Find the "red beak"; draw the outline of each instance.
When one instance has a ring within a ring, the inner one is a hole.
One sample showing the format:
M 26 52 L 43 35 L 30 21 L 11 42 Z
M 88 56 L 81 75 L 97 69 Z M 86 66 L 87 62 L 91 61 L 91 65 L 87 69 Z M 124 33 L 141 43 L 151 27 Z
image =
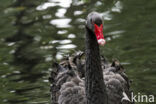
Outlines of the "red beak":
M 94 24 L 94 29 L 97 40 L 99 44 L 103 46 L 106 42 L 104 38 L 103 31 L 103 25 L 101 23 L 100 28 L 98 25 Z

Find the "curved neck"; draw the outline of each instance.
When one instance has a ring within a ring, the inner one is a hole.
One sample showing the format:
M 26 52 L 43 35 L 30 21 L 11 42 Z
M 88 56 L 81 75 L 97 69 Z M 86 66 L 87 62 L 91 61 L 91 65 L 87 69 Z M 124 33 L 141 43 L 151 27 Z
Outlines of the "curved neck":
M 104 83 L 103 76 L 103 72 L 102 72 L 100 56 L 99 50 L 99 46 L 96 39 L 95 34 L 92 32 L 86 27 L 86 41 L 85 39 L 86 43 L 86 67 L 85 80 L 86 94 L 87 100 L 87 104 L 107 104 L 107 97 L 105 89 L 106 88 Z

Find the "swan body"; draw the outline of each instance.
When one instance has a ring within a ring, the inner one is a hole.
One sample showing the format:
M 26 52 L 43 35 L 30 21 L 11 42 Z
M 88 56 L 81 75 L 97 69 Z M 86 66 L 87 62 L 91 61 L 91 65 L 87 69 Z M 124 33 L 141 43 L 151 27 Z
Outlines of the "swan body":
M 59 63 L 61 64 L 55 63 L 54 63 L 53 67 L 53 71 L 51 72 L 50 79 L 49 79 L 51 83 L 51 96 L 52 104 L 87 104 L 86 100 L 85 85 L 85 78 L 83 71 L 84 73 L 85 67 L 85 59 L 83 58 L 85 55 L 82 56 L 82 52 L 78 52 L 78 53 L 66 58 Z M 106 104 L 131 104 L 130 99 L 130 89 L 129 91 L 130 82 L 126 74 L 125 74 L 123 66 L 116 60 L 111 63 L 110 65 L 108 61 L 102 57 L 101 56 L 104 81 L 106 85 L 106 90 L 108 98 L 108 103 Z
M 64 59 L 58 64 L 59 63 L 54 63 L 53 66 L 49 80 L 51 84 L 51 98 L 52 104 L 131 104 L 130 100 L 130 82 L 126 74 L 125 74 L 123 66 L 118 62 L 120 61 L 115 60 L 110 64 L 104 57 L 100 56 L 99 49 L 99 45 L 104 45 L 105 43 L 101 27 L 102 27 L 102 18 L 97 12 L 93 12 L 88 15 L 86 22 L 86 49 L 85 53 L 81 52 L 78 52 L 72 55 L 67 57 Z

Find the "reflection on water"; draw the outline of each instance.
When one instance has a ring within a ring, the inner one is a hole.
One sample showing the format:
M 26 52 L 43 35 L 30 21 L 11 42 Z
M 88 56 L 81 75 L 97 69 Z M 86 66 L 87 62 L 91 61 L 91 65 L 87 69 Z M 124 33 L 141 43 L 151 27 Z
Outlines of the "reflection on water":
M 65 8 L 71 7 L 70 6 L 72 2 L 72 0 L 48 0 L 48 2 L 46 2 L 36 7 L 38 8 L 35 9 L 40 10 L 44 10 L 50 7 L 59 6 Z
M 64 17 L 65 12 L 66 14 L 66 9 L 63 8 L 59 9 L 58 9 L 57 13 L 54 15 L 61 18 L 62 17 Z
M 69 28 L 70 27 L 69 22 L 70 24 L 71 19 L 65 18 L 63 19 L 55 19 L 50 21 L 51 24 L 56 25 L 56 27 L 61 28 Z
M 122 5 L 120 1 L 117 1 L 114 6 L 113 8 L 112 6 L 112 11 L 115 12 L 119 12 L 120 13 L 122 9 Z
M 156 23 L 156 16 L 155 12 L 156 8 L 156 1 L 138 0 L 129 0 L 125 1 L 115 0 L 108 1 L 108 0 L 99 1 L 93 0 L 44 0 L 46 1 L 38 0 L 32 0 L 31 2 L 26 0 L 16 0 L 14 1 L 10 0 L 0 1 L 1 11 L 0 20 L 0 49 L 1 47 L 0 56 L 0 94 L 0 103 L 5 104 L 49 104 L 50 100 L 48 76 L 53 61 L 62 59 L 65 56 L 79 50 L 84 51 L 84 29 L 85 19 L 88 13 L 95 10 L 99 12 L 103 15 L 104 23 L 104 32 L 107 43 L 105 47 L 101 47 L 101 53 L 110 59 L 114 58 L 118 58 L 124 66 L 128 75 L 133 80 L 132 86 L 134 93 L 138 94 L 138 92 L 149 95 L 156 95 L 155 89 L 156 87 L 156 78 L 155 76 L 156 72 L 155 68 L 156 62 L 156 54 L 155 56 L 156 48 L 156 29 L 155 31 Z
M 67 49 L 76 48 L 76 45 L 70 44 L 66 45 L 61 45 L 56 48 L 58 49 Z
M 74 38 L 77 37 L 73 34 L 70 34 L 69 33 L 68 38 Z

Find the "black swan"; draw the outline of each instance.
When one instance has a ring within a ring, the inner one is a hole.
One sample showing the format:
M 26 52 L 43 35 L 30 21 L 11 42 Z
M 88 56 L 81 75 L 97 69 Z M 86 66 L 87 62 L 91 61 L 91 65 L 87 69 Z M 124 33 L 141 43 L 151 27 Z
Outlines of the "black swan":
M 51 72 L 49 80 L 51 84 L 51 104 L 132 104 L 130 100 L 130 82 L 127 76 L 124 72 L 124 68 L 122 66 L 119 62 L 120 61 L 114 60 L 111 65 L 108 62 L 103 56 L 100 56 L 99 49 L 99 45 L 104 45 L 105 41 L 103 35 L 103 29 L 102 18 L 100 14 L 96 12 L 93 12 L 88 15 L 85 28 L 86 28 L 86 40 L 85 38 L 86 49 L 85 53 L 82 52 L 78 52 L 72 55 L 65 58 L 58 64 L 59 63 L 54 63 L 53 65 L 53 69 Z

